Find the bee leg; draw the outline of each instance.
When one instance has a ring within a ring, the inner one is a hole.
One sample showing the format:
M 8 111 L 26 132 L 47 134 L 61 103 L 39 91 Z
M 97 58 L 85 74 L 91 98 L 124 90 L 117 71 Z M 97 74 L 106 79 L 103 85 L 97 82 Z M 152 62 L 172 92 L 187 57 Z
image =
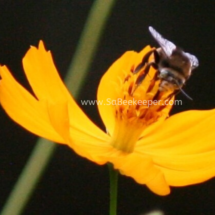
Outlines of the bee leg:
M 152 50 L 148 52 L 143 58 L 140 64 L 138 64 L 133 73 L 135 74 L 139 72 L 141 69 L 142 68 L 143 68 L 148 61 L 150 56 L 151 56 L 152 53 L 156 52 L 156 50 Z
M 150 69 L 151 65 L 154 69 L 157 69 L 157 64 L 155 62 L 151 62 L 147 64 L 146 68 L 145 68 L 143 73 L 140 73 L 136 80 L 134 89 L 133 90 L 130 95 L 132 96 L 133 94 L 140 85 L 148 73 Z M 157 78 L 157 75 L 156 76 Z
M 154 54 L 153 52 L 154 56 L 155 62 L 157 65 L 160 61 L 160 57 L 157 50 L 154 50 Z
M 154 62 L 150 62 L 152 63 L 147 64 L 146 68 L 144 69 L 144 73 L 140 74 L 137 79 L 135 83 L 136 83 L 137 86 L 139 86 L 142 82 L 148 73 L 150 69 L 151 66 L 155 69 L 157 70 L 157 64 Z

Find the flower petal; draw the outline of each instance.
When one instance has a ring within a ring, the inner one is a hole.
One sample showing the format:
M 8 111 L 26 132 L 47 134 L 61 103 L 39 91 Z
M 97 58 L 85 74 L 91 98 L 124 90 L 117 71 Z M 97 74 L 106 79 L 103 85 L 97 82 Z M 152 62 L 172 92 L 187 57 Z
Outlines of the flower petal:
M 72 111 L 70 122 L 72 126 L 76 125 L 80 125 L 82 131 L 90 134 L 94 134 L 96 136 L 102 135 L 103 133 L 94 123 L 93 124 L 76 103 L 72 97 L 64 84 L 61 79 L 54 64 L 51 53 L 50 51 L 46 51 L 44 45 L 40 40 L 38 49 L 32 46 L 28 51 L 23 59 L 23 65 L 26 75 L 31 86 L 35 94 L 39 100 L 44 100 L 50 104 L 64 103 L 66 101 L 70 104 Z M 55 107 L 55 113 L 57 110 Z
M 85 133 L 84 133 L 76 127 L 72 126 L 70 130 L 70 135 L 71 139 L 69 143 L 68 144 L 75 152 L 81 156 L 86 158 L 100 165 L 104 164 L 109 161 L 108 160 L 109 154 L 111 154 L 114 149 L 113 148 L 110 144 L 108 144 L 110 137 L 107 135 L 103 138 L 92 135 Z
M 64 139 L 54 130 L 49 120 L 49 117 L 46 110 L 46 104 L 43 102 L 39 102 L 29 93 L 20 85 L 16 81 L 12 76 L 6 66 L 1 66 L 0 69 L 1 76 L 0 85 L 0 100 L 1 104 L 9 116 L 16 122 L 26 129 L 33 133 L 37 135 L 51 140 L 60 143 L 64 143 Z
M 131 154 L 118 155 L 117 157 L 111 159 L 111 161 L 114 165 L 115 168 L 120 170 L 121 173 L 127 176 L 134 178 L 136 182 L 142 184 L 146 184 L 150 190 L 159 195 L 166 195 L 170 193 L 170 189 L 166 181 L 162 172 L 157 168 L 155 166 L 152 161 L 151 157 L 147 155 L 135 153 L 131 153 Z
M 48 100 L 53 102 L 56 101 L 66 100 L 70 100 L 70 94 L 66 88 L 59 75 L 55 67 L 54 63 L 52 59 L 52 56 L 50 51 L 46 51 L 44 45 L 42 41 L 39 42 L 39 46 L 38 48 L 31 46 L 27 53 L 26 54 L 23 59 L 23 65 L 25 73 L 34 93 L 39 100 Z
M 53 103 L 47 102 L 47 108 L 51 123 L 57 132 L 63 137 L 64 137 L 66 143 L 68 143 L 70 138 L 69 132 L 70 128 L 69 118 L 68 111 L 68 106 L 66 100 L 65 102 L 61 102 Z
M 111 154 L 114 149 L 113 148 L 110 144 L 108 144 L 110 137 L 104 133 L 105 137 L 96 137 L 96 136 L 85 133 L 84 133 L 76 127 L 72 126 L 70 130 L 70 135 L 71 139 L 69 143 L 68 144 L 75 152 L 81 156 L 86 158 L 100 165 L 104 164 L 109 161 L 108 160 L 109 154 Z
M 100 130 L 100 133 L 92 133 L 84 129 L 84 125 L 81 121 L 78 123 L 73 123 L 73 115 L 74 115 L 72 107 L 71 107 L 66 100 L 65 102 L 51 103 L 48 104 L 48 110 L 50 118 L 51 124 L 52 122 L 54 128 L 63 136 L 69 146 L 79 155 L 99 164 L 103 164 L 107 162 L 106 154 L 111 152 L 112 148 L 108 143 L 110 138 L 109 136 Z
M 116 94 L 117 96 L 116 82 L 117 84 L 120 78 L 120 77 L 131 72 L 130 70 L 140 62 L 141 62 L 144 55 L 152 49 L 148 46 L 145 48 L 139 53 L 133 51 L 129 51 L 125 53 L 115 62 L 112 65 L 108 70 L 103 76 L 100 82 L 97 94 L 97 99 L 101 102 L 98 106 L 99 112 L 102 119 L 105 125 L 105 126 L 110 134 L 112 136 L 115 124 L 115 115 L 113 105 L 111 105 L 112 101 L 117 99 Z
M 173 116 L 168 119 L 159 127 L 155 130 L 147 133 L 138 143 L 136 149 L 137 152 L 147 154 L 152 157 L 155 165 L 162 170 L 165 175 L 168 184 L 175 186 L 182 186 L 202 182 L 214 176 L 215 174 L 215 135 L 214 131 L 215 125 L 215 110 L 209 110 L 207 111 L 187 111 Z
M 28 130 L 38 135 L 57 142 L 65 143 L 70 141 L 66 132 L 73 127 L 78 128 L 87 135 L 97 137 L 102 136 L 103 139 L 107 135 L 99 129 L 95 124 L 91 122 L 88 118 L 78 106 L 66 88 L 58 74 L 52 59 L 51 53 L 46 51 L 42 41 L 40 41 L 38 50 L 36 47 L 31 47 L 23 59 L 23 65 L 29 82 L 33 90 L 39 101 L 24 89 L 12 76 L 6 67 L 1 67 L 1 104 L 10 117 L 19 124 Z M 59 105 L 66 102 L 70 107 L 70 119 L 68 119 L 66 114 L 64 111 L 64 106 Z
M 213 165 L 208 166 L 204 168 L 197 169 L 188 171 L 182 171 L 178 168 L 171 169 L 167 169 L 169 168 L 167 165 L 163 167 L 164 166 L 157 166 L 163 173 L 165 176 L 167 183 L 172 186 L 183 186 L 201 183 L 214 177 L 215 173 L 215 171 L 214 162 Z M 198 157 L 190 157 L 190 159 L 198 159 Z M 186 160 L 188 159 L 184 159 L 184 162 L 188 161 Z M 215 156 L 214 153 L 213 156 Z

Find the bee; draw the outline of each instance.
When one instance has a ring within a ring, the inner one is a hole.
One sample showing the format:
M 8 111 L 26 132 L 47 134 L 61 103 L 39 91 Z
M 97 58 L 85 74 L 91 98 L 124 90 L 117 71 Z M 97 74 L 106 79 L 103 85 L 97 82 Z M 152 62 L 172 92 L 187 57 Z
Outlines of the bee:
M 183 51 L 182 49 L 178 47 L 173 43 L 162 37 L 154 28 L 150 26 L 149 29 L 150 32 L 153 37 L 160 46 L 159 48 L 152 51 L 147 55 L 137 67 L 134 73 L 137 73 L 140 69 L 148 60 L 148 59 L 153 52 L 154 56 L 154 62 L 148 63 L 148 67 L 153 66 L 158 72 L 157 78 L 161 80 L 160 86 L 159 87 L 159 91 L 164 92 L 171 91 L 175 94 L 178 92 L 182 92 L 186 97 L 192 100 L 183 90 L 182 88 L 191 75 L 193 70 L 199 65 L 198 59 L 193 55 Z

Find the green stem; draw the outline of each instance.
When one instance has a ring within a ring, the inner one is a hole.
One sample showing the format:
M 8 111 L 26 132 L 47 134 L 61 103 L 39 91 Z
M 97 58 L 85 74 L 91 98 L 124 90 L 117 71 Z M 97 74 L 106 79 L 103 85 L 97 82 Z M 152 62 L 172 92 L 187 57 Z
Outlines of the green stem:
M 78 97 L 78 93 L 80 92 L 83 81 L 86 77 L 86 76 L 96 52 L 98 45 L 112 8 L 116 0 L 97 0 L 93 2 L 91 10 L 84 28 L 76 51 L 74 57 L 68 70 L 68 73 L 65 81 L 68 88 L 72 93 L 75 98 Z M 35 188 L 51 158 L 57 146 L 57 145 L 47 140 L 39 139 L 35 147 L 20 176 L 2 210 L 0 215 L 18 215 L 22 213 L 29 200 L 32 195 Z
M 117 215 L 117 196 L 118 180 L 118 171 L 114 170 L 113 165 L 109 163 L 108 165 L 109 169 L 110 183 L 110 206 L 109 215 Z

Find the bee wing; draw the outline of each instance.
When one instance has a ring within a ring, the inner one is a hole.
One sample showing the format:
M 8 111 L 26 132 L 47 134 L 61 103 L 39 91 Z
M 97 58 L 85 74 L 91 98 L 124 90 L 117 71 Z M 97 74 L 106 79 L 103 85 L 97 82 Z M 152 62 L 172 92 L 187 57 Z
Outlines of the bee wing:
M 192 69 L 194 69 L 199 66 L 199 62 L 196 56 L 193 55 L 189 53 L 185 53 L 186 55 L 189 59 L 190 60 Z
M 149 26 L 149 30 L 151 34 L 158 43 L 164 52 L 167 56 L 167 57 L 171 56 L 173 50 L 176 49 L 176 45 L 164 38 L 156 31 L 153 27 Z

